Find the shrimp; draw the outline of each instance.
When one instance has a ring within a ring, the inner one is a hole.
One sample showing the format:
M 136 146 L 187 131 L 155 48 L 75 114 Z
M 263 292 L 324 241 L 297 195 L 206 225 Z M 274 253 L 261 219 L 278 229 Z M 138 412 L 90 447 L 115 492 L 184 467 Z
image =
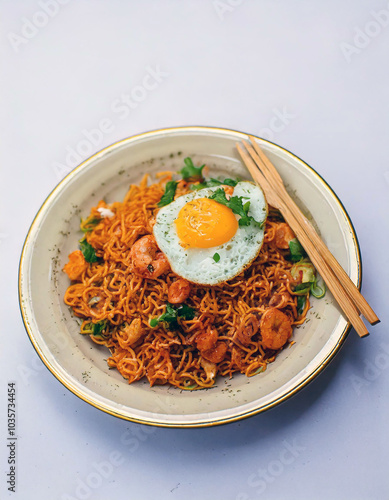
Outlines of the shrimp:
M 288 316 L 278 309 L 274 308 L 270 308 L 266 310 L 261 319 L 260 326 L 260 330 L 264 347 L 269 349 L 276 350 L 284 346 L 284 345 L 290 337 L 292 333 L 292 325 Z
M 189 282 L 183 278 L 179 278 L 170 285 L 168 291 L 168 301 L 173 304 L 178 304 L 184 302 L 189 296 L 191 290 L 191 286 Z
M 211 349 L 204 351 L 201 352 L 202 357 L 209 361 L 213 363 L 219 363 L 223 360 L 228 349 L 227 344 L 224 342 L 220 341 L 216 343 L 215 347 Z
M 274 241 L 278 249 L 289 249 L 289 242 L 297 237 L 295 235 L 294 233 L 291 229 L 288 224 L 284 223 L 278 223 L 276 229 Z
M 197 347 L 197 348 L 200 352 L 209 350 L 215 347 L 218 339 L 218 333 L 216 329 L 209 328 L 205 331 L 201 333 L 196 336 L 195 340 Z
M 69 262 L 64 266 L 63 270 L 68 276 L 72 281 L 80 281 L 83 273 L 87 270 L 88 264 L 85 259 L 81 251 L 80 250 L 76 250 L 69 255 Z
M 150 235 L 146 235 L 137 240 L 131 248 L 130 255 L 132 265 L 132 269 L 135 274 L 144 278 L 156 279 L 156 278 L 170 270 L 170 266 L 164 253 L 160 251 L 156 243 L 154 236 Z
M 259 328 L 259 322 L 257 317 L 253 314 L 249 314 L 249 315 L 242 319 L 239 327 L 234 335 L 234 340 L 238 340 L 242 345 L 248 345 L 252 337 L 258 332 Z
M 134 318 L 131 323 L 124 328 L 124 331 L 127 335 L 127 341 L 130 346 L 137 342 L 139 339 L 143 337 L 145 333 L 145 329 L 143 328 L 142 323 L 140 318 Z
M 126 325 L 125 327 L 120 329 L 120 336 L 118 337 L 118 341 L 121 347 L 125 349 L 134 344 L 144 336 L 146 332 L 142 325 L 140 318 L 134 318 L 131 323 Z
M 197 348 L 200 352 L 201 356 L 206 360 L 212 363 L 218 363 L 222 361 L 228 349 L 227 344 L 224 342 L 218 341 L 218 333 L 216 329 L 208 328 L 207 331 L 201 333 L 197 336 L 195 340 Z

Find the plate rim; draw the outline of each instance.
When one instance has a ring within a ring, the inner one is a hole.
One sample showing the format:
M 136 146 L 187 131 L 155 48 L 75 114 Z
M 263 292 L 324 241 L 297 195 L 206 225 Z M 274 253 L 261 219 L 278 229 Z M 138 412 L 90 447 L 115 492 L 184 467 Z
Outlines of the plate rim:
M 268 410 L 284 402 L 299 392 L 318 376 L 335 356 L 343 345 L 351 329 L 351 323 L 347 321 L 337 341 L 324 360 L 296 386 L 274 400 L 258 408 L 237 412 L 225 417 L 203 420 L 185 422 L 185 419 L 174 421 L 159 420 L 150 415 L 149 419 L 136 416 L 126 415 L 112 409 L 82 392 L 53 367 L 41 349 L 28 320 L 28 312 L 23 304 L 23 268 L 27 265 L 25 259 L 29 243 L 38 220 L 48 207 L 50 202 L 68 181 L 72 177 L 88 163 L 126 143 L 131 143 L 141 138 L 155 135 L 160 137 L 163 133 L 186 132 L 221 133 L 227 135 L 232 133 L 247 137 L 250 135 L 286 153 L 296 159 L 309 169 L 331 193 L 345 217 L 351 229 L 356 253 L 357 269 L 358 273 L 356 286 L 360 291 L 362 284 L 362 263 L 360 247 L 354 225 L 344 205 L 334 190 L 317 171 L 298 156 L 284 147 L 261 137 L 234 129 L 210 126 L 195 125 L 160 128 L 136 134 L 114 142 L 98 151 L 84 160 L 70 171 L 50 192 L 44 200 L 32 220 L 23 243 L 18 270 L 18 287 L 19 307 L 26 332 L 36 352 L 46 367 L 59 382 L 80 399 L 96 408 L 117 418 L 148 425 L 169 428 L 193 428 L 210 427 L 235 422 L 258 414 Z

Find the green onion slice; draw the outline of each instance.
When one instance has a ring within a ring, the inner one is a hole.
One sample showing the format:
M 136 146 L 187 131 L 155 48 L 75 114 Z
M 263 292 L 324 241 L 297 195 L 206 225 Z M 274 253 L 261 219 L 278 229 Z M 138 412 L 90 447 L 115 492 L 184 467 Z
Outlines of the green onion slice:
M 326 289 L 324 283 L 322 287 L 317 285 L 317 281 L 315 278 L 315 280 L 310 286 L 310 291 L 313 296 L 318 299 L 323 298 L 326 292 Z

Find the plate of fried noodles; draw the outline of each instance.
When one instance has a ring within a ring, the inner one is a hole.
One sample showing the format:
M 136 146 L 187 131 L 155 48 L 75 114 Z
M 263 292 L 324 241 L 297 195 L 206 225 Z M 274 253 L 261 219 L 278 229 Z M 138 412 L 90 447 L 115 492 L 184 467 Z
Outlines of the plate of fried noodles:
M 95 154 L 68 174 L 50 194 L 35 217 L 25 241 L 20 262 L 19 286 L 20 306 L 26 330 L 40 358 L 58 380 L 81 399 L 114 416 L 141 423 L 170 427 L 198 427 L 222 424 L 248 417 L 273 407 L 302 389 L 327 365 L 344 342 L 350 327 L 294 234 L 277 210 L 268 204 L 261 188 L 255 185 L 240 160 L 235 145 L 247 135 L 233 130 L 203 127 L 182 127 L 153 131 L 125 139 Z M 317 229 L 321 237 L 357 286 L 361 283 L 360 251 L 352 223 L 339 199 L 318 173 L 292 153 L 263 139 L 257 140 L 278 170 L 290 194 Z

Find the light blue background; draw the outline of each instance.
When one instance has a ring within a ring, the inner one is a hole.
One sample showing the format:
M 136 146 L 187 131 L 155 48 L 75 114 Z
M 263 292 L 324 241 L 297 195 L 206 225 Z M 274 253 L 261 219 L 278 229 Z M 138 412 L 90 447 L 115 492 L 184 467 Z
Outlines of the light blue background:
M 18 385 L 17 493 L 11 498 L 35 500 L 70 499 L 214 499 L 383 500 L 389 498 L 388 450 L 389 384 L 388 294 L 389 102 L 389 3 L 384 1 L 241 1 L 237 0 L 177 1 L 61 0 L 24 1 L 4 0 L 0 2 L 1 43 L 0 140 L 1 187 L 0 260 L 2 269 L 0 389 L 1 466 L 0 497 L 6 499 L 6 381 L 15 380 Z M 265 137 L 289 149 L 313 166 L 337 192 L 355 225 L 363 255 L 363 292 L 382 320 L 363 341 L 352 330 L 341 352 L 318 378 L 295 397 L 267 413 L 228 426 L 194 430 L 180 430 L 149 428 L 116 419 L 91 407 L 66 390 L 41 364 L 26 334 L 19 313 L 17 295 L 17 265 L 23 241 L 33 217 L 48 193 L 74 164 L 66 158 L 70 150 L 96 151 L 122 138 L 148 130 L 179 125 L 207 125 L 233 128 Z M 161 73 L 155 89 L 138 90 L 150 68 Z M 102 125 L 104 133 L 96 134 L 93 147 L 85 143 L 85 134 Z M 135 105 L 123 108 L 121 95 L 128 94 Z

